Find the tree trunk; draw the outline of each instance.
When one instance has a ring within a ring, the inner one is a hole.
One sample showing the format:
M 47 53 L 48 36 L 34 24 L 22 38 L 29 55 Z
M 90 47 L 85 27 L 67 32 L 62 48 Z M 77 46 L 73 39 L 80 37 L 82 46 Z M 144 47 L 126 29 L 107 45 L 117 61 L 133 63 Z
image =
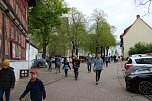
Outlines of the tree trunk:
M 78 47 L 76 47 L 76 54 L 78 57 Z
M 105 48 L 103 48 L 104 52 L 104 56 L 107 54 L 105 53 L 105 51 L 106 53 Z
M 45 59 L 46 57 L 46 49 L 47 45 L 45 44 L 43 44 L 43 51 L 42 58 Z
M 108 57 L 108 49 L 110 48 L 106 47 L 106 54 Z
M 101 52 L 101 57 L 103 53 L 103 48 L 101 47 L 100 46 Z
M 96 57 L 98 53 L 98 47 L 96 47 Z

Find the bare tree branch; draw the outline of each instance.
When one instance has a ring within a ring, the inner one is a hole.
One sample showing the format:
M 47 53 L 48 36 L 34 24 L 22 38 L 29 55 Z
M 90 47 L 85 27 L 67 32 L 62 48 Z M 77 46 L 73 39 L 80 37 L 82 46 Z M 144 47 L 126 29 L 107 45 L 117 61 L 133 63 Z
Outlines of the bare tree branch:
M 146 6 L 147 8 L 147 13 L 142 16 L 150 15 L 149 14 L 151 13 L 150 9 L 152 1 L 152 0 L 134 0 L 135 4 L 141 6 Z

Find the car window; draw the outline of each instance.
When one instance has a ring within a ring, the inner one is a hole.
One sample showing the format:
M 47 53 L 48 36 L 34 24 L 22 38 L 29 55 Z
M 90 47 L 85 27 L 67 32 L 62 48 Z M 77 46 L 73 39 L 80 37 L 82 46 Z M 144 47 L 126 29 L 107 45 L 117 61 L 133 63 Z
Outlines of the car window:
M 139 64 L 152 64 L 152 58 L 144 58 L 140 59 L 135 59 L 136 63 Z
M 132 64 L 132 59 L 129 59 L 127 63 L 128 64 Z

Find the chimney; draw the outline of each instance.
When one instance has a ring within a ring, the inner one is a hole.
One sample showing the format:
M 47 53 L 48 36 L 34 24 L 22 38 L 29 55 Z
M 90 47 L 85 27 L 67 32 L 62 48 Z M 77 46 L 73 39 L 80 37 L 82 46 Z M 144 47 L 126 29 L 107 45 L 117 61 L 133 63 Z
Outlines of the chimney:
M 135 16 L 138 18 L 136 19 L 140 18 L 140 15 Z

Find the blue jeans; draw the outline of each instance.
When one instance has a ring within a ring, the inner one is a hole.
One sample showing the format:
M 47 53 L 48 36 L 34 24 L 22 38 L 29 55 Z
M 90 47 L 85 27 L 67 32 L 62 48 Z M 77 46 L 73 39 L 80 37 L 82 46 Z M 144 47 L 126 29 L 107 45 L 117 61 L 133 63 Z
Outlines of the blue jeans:
M 10 101 L 10 89 L 0 89 L 0 101 L 4 101 L 3 99 L 3 95 L 5 91 L 5 97 L 6 101 Z

